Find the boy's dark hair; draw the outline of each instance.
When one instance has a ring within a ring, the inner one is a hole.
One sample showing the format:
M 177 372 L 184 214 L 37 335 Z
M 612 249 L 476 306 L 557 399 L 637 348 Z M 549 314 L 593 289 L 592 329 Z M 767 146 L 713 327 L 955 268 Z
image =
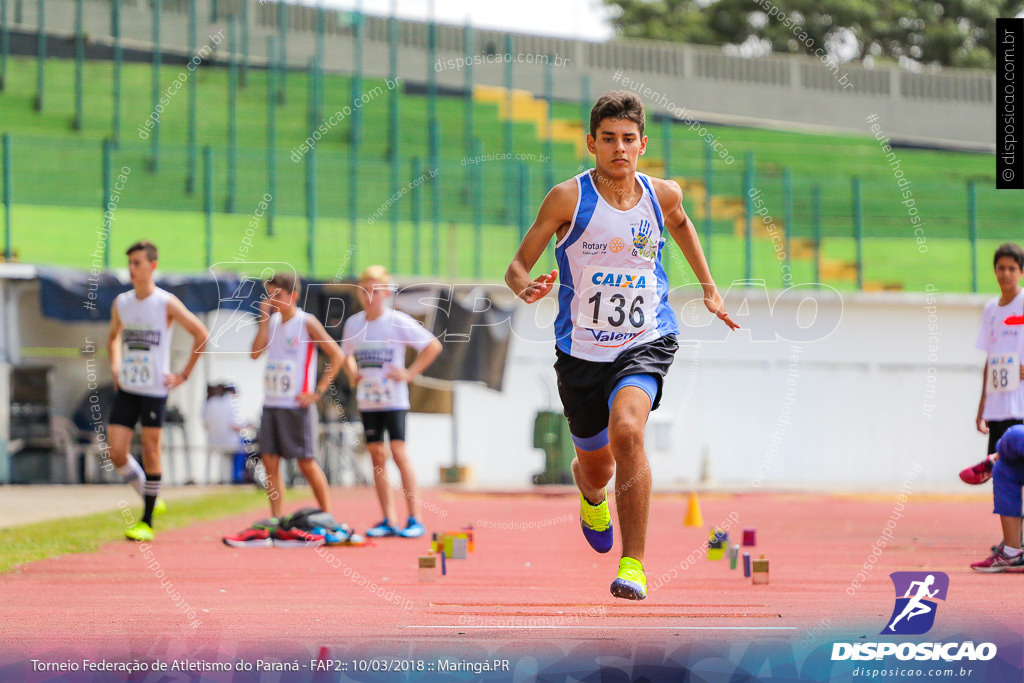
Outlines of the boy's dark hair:
M 993 267 L 995 267 L 1001 257 L 1006 257 L 1013 258 L 1021 269 L 1024 270 L 1024 249 L 1015 243 L 1007 242 L 999 246 L 994 253 L 993 262 Z
M 601 96 L 592 108 L 590 118 L 590 134 L 596 138 L 597 127 L 601 120 L 608 118 L 615 119 L 624 119 L 632 121 L 638 125 L 640 136 L 644 134 L 645 120 L 644 105 L 636 95 L 628 91 L 617 90 L 608 92 Z
M 283 290 L 290 293 L 298 292 L 300 283 L 298 278 L 290 273 L 286 272 L 279 272 L 266 281 L 266 285 L 273 285 L 279 287 Z
M 158 260 L 158 250 L 155 244 L 147 240 L 140 240 L 128 247 L 125 253 L 128 256 L 137 251 L 144 251 L 148 260 L 151 262 Z

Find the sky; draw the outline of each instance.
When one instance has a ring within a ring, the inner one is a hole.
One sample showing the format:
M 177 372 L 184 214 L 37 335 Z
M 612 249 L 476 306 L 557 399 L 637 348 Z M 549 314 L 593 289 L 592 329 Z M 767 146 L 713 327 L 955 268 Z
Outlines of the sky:
M 353 11 L 359 5 L 366 14 L 390 17 L 392 6 L 396 6 L 399 18 L 427 20 L 431 4 L 438 23 L 463 25 L 468 19 L 474 27 L 599 41 L 610 39 L 614 34 L 607 19 L 608 13 L 600 0 L 345 0 L 323 0 L 324 6 Z M 301 0 L 306 4 L 315 4 L 315 0 Z

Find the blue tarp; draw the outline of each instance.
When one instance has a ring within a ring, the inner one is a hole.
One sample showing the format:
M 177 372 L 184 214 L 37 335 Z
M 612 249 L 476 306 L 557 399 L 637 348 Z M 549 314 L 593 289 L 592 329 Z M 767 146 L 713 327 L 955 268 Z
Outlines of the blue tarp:
M 38 265 L 37 271 L 41 287 L 40 299 L 42 312 L 45 317 L 68 322 L 100 322 L 109 320 L 114 299 L 121 293 L 131 288 L 130 283 L 120 281 L 114 274 L 107 272 L 94 272 Z M 258 303 L 263 291 L 262 282 L 231 272 L 219 272 L 215 274 L 193 275 L 171 275 L 156 278 L 156 285 L 177 296 L 191 312 L 199 314 L 219 309 L 232 310 L 240 309 L 258 312 Z

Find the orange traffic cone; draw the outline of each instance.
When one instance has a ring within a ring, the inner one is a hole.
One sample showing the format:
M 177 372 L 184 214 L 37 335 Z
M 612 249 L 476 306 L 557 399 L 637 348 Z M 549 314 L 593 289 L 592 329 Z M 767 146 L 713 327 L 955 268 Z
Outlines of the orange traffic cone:
M 698 499 L 695 492 L 691 492 L 689 496 L 688 507 L 684 520 L 684 526 L 703 527 L 704 523 Z

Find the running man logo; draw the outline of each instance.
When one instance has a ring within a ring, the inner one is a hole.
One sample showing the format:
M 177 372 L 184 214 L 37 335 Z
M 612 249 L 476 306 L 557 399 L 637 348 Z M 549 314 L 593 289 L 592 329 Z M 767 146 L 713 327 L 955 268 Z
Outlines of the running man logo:
M 917 635 L 924 634 L 932 628 L 938 604 L 935 600 L 946 600 L 949 584 L 948 575 L 942 572 L 893 572 L 889 575 L 893 582 L 896 596 L 894 609 L 886 626 L 880 634 L 887 635 Z

